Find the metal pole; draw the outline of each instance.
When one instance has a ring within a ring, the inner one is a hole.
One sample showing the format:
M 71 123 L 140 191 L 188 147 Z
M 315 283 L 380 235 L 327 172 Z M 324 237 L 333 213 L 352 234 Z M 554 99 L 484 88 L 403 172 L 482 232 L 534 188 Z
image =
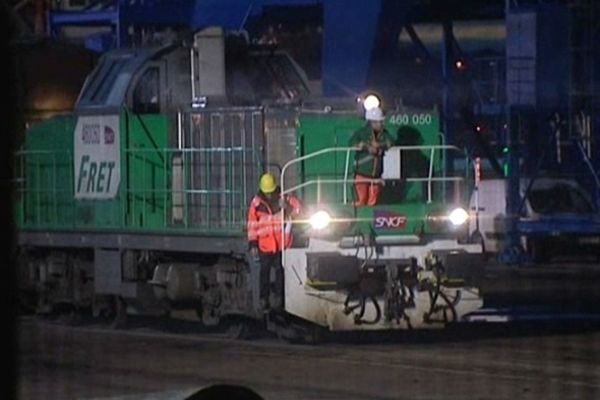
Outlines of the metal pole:
M 521 115 L 515 107 L 509 107 L 509 119 L 508 146 L 509 150 L 508 157 L 508 175 L 506 181 L 507 188 L 506 193 L 506 230 L 507 234 L 504 248 L 500 254 L 500 258 L 503 263 L 512 264 L 519 263 L 521 260 L 522 251 L 518 229 L 519 209 L 521 201 L 520 194 L 519 148 L 519 136 L 521 128 Z
M 427 186 L 428 184 L 427 194 L 428 198 L 427 202 L 428 204 L 432 202 L 432 184 L 433 170 L 434 160 L 435 148 L 432 148 L 430 152 L 430 161 L 428 175 L 428 181 Z
M 350 150 L 346 151 L 345 169 L 344 176 L 344 180 L 348 180 L 349 168 Z M 348 183 L 344 184 L 343 199 L 343 204 L 347 204 L 348 200 Z
M 183 138 L 182 119 L 182 115 L 181 111 L 178 111 L 177 116 L 177 124 L 178 144 L 178 150 L 181 150 L 183 147 Z
M 442 116 L 442 129 L 445 136 L 446 142 L 452 142 L 453 137 L 451 131 L 450 123 L 451 113 L 451 107 L 450 98 L 452 70 L 451 69 L 452 48 L 453 26 L 452 21 L 447 20 L 443 24 L 443 40 L 442 63 L 443 93 Z M 450 175 L 452 175 L 452 158 L 450 155 L 446 160 L 446 168 Z
M 190 52 L 190 80 L 191 86 L 192 102 L 196 101 L 195 78 L 195 49 L 191 47 Z

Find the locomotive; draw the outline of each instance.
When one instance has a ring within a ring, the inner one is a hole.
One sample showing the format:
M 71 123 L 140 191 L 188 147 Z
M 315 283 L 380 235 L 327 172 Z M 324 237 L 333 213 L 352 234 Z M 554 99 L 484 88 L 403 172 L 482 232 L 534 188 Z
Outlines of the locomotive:
M 243 335 L 251 321 L 257 321 L 286 338 L 311 340 L 324 331 L 434 328 L 457 322 L 483 306 L 479 285 L 482 268 L 482 244 L 468 233 L 469 210 L 465 210 L 473 180 L 468 153 L 444 143 L 436 109 L 424 110 L 402 106 L 388 107 L 385 125 L 396 141 L 384 157 L 383 191 L 378 205 L 363 208 L 354 204 L 353 173 L 354 148 L 347 146 L 351 134 L 363 124 L 364 105 L 382 101 L 373 94 L 344 99 L 322 99 L 311 96 L 304 72 L 287 53 L 271 48 L 248 45 L 243 38 L 225 35 L 221 28 L 207 28 L 188 39 L 157 47 L 116 50 L 106 53 L 84 83 L 73 114 L 58 116 L 32 126 L 17 157 L 17 218 L 22 290 L 35 294 L 39 313 L 65 306 L 73 310 L 92 310 L 94 316 L 109 315 L 118 324 L 130 313 L 161 316 L 191 315 L 205 325 L 229 324 L 234 335 Z M 283 222 L 292 228 L 294 244 L 281 253 L 284 285 L 282 309 L 263 312 L 259 300 L 259 267 L 249 254 L 246 237 L 246 210 L 264 171 L 278 175 L 282 194 L 293 193 L 303 202 L 303 217 Z

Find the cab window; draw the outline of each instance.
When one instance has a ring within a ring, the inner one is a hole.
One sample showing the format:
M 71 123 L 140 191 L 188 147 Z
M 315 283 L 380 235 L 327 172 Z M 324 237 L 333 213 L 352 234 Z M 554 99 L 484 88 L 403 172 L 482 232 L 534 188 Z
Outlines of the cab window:
M 132 108 L 135 113 L 142 113 L 146 114 L 151 113 L 160 113 L 159 71 L 159 67 L 151 67 L 144 72 L 137 83 L 133 93 L 133 101 Z

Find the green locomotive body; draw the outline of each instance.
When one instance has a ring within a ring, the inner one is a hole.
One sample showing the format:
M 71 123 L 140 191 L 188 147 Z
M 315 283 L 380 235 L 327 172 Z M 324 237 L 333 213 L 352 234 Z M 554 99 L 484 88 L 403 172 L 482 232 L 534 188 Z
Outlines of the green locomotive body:
M 143 50 L 120 50 L 106 54 L 86 82 L 73 115 L 56 117 L 31 127 L 17 159 L 17 216 L 26 287 L 37 294 L 39 310 L 65 303 L 77 308 L 91 307 L 95 314 L 130 311 L 163 315 L 179 310 L 193 310 L 206 325 L 244 318 L 264 319 L 258 300 L 258 268 L 246 252 L 246 212 L 262 172 L 270 171 L 280 177 L 282 192 L 296 194 L 304 204 L 306 218 L 293 222 L 295 245 L 281 254 L 285 283 L 283 308 L 266 318 L 270 327 L 290 332 L 290 327 L 319 326 L 335 330 L 358 329 L 394 329 L 442 326 L 482 307 L 476 281 L 481 269 L 481 245 L 469 242 L 465 224 L 451 225 L 447 214 L 467 201 L 470 188 L 469 159 L 460 150 L 443 144 L 436 110 L 416 110 L 404 107 L 388 111 L 386 126 L 396 141 L 385 157 L 382 199 L 375 207 L 354 207 L 353 172 L 354 149 L 347 146 L 351 133 L 364 124 L 354 100 L 311 100 L 301 69 L 284 53 L 226 45 L 221 31 L 212 29 L 195 35 L 193 42 Z M 332 221 L 326 229 L 310 228 L 310 215 L 325 211 Z M 457 160 L 465 161 L 450 174 L 447 165 L 458 165 Z

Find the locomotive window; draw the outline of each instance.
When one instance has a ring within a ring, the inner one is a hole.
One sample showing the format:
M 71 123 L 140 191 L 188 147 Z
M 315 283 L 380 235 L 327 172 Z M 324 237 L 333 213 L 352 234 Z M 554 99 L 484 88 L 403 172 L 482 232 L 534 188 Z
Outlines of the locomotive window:
M 91 101 L 95 103 L 103 103 L 106 98 L 107 97 L 113 81 L 114 81 L 113 70 L 114 72 L 118 64 L 114 61 L 110 61 L 112 62 L 107 62 L 107 66 L 103 67 L 103 72 L 97 85 L 91 97 Z
M 132 108 L 135 113 L 160 113 L 159 92 L 159 67 L 151 67 L 145 71 L 138 81 L 133 94 L 133 101 Z
M 116 81 L 117 83 L 117 78 L 126 64 L 126 60 L 115 60 L 108 63 L 104 70 L 97 87 L 96 88 L 91 97 L 91 102 L 98 104 L 104 104 L 115 86 Z
M 95 72 L 92 76 L 81 97 L 81 101 L 88 105 L 104 105 L 109 101 L 111 94 L 119 84 L 117 79 L 125 67 L 128 61 L 128 59 L 124 57 L 113 57 L 103 60 Z
M 107 71 L 109 71 L 113 68 L 115 64 L 115 60 L 107 59 L 102 61 L 98 67 L 91 76 L 89 84 L 87 85 L 83 94 L 82 98 L 90 102 L 94 101 L 94 100 L 98 95 L 103 84 L 106 80 Z

